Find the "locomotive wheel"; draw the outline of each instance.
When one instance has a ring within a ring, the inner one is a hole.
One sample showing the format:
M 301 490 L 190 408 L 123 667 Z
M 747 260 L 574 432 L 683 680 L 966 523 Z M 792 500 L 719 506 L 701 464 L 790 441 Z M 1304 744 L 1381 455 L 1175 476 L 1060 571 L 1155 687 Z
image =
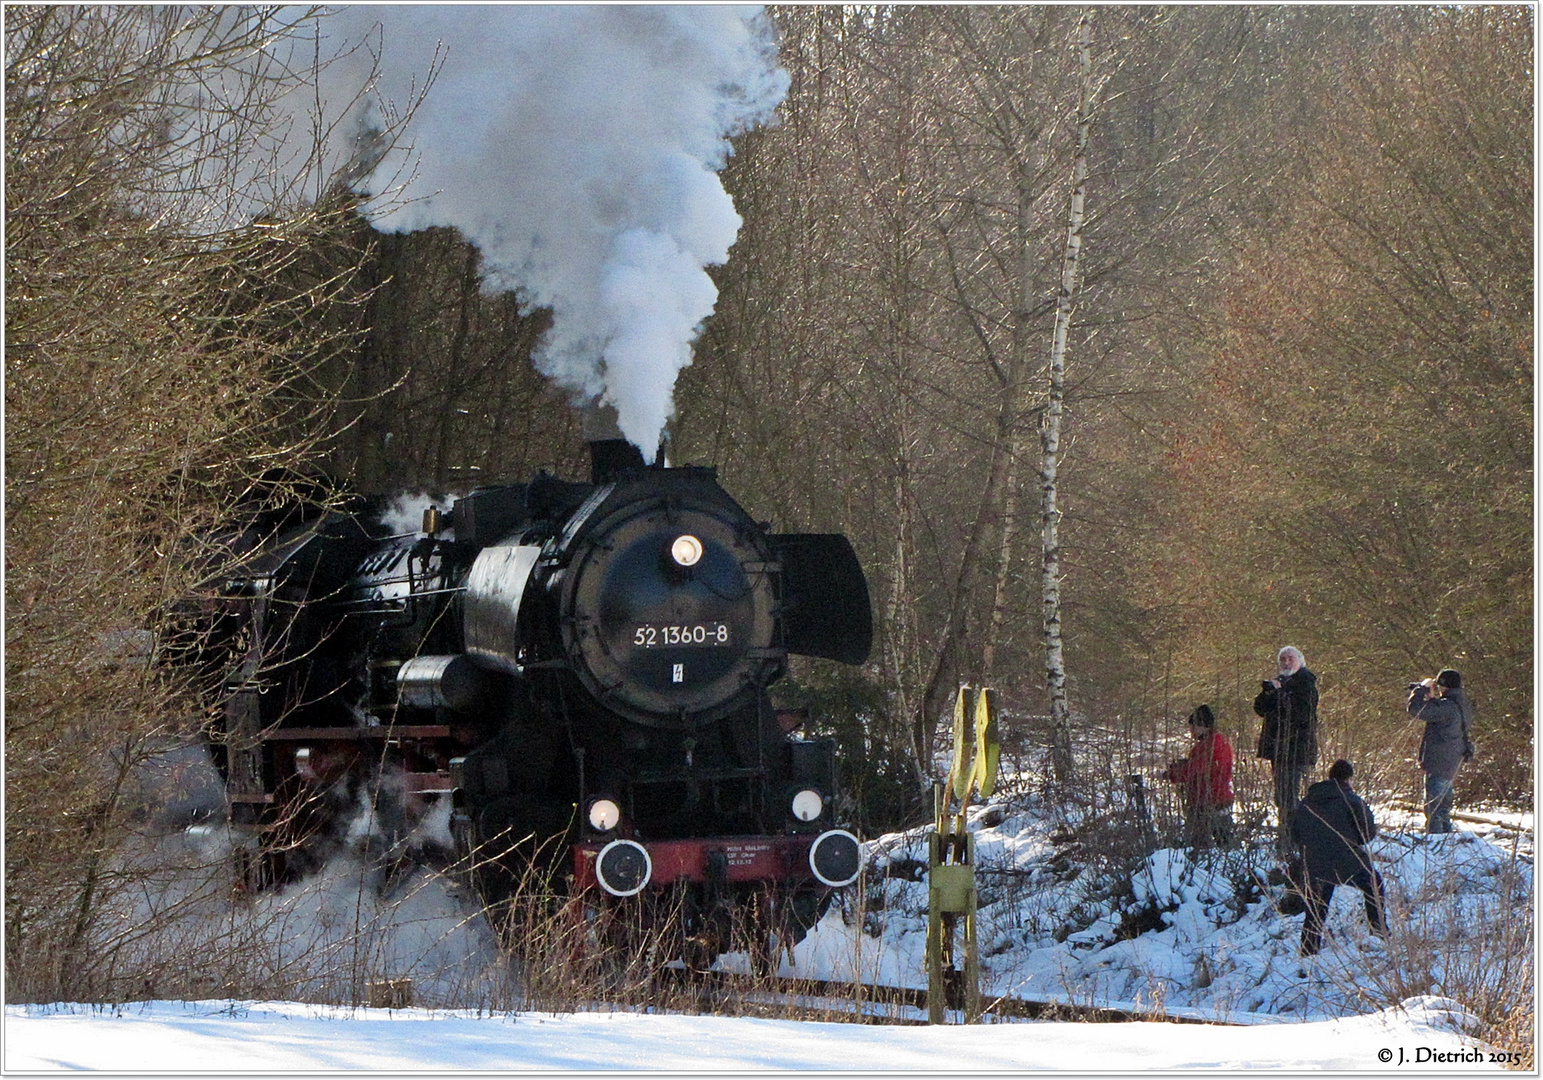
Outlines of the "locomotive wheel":
M 738 922 L 745 908 L 743 894 L 720 886 L 683 886 L 680 894 L 678 918 L 681 938 L 679 956 L 688 969 L 703 972 L 711 970 L 721 954 L 734 948 L 734 942 L 740 938 Z
M 341 802 L 334 788 L 301 784 L 296 777 L 276 788 L 271 806 L 240 803 L 231 808 L 231 825 L 235 843 L 232 855 L 236 892 L 251 895 L 296 883 L 320 869 L 342 847 L 336 837 Z
M 274 882 L 275 872 L 272 853 L 263 848 L 257 824 L 242 822 L 238 819 L 232 822 L 231 875 L 231 887 L 235 897 L 250 898 L 271 886 Z
M 831 898 L 826 890 L 784 885 L 767 885 L 749 898 L 745 906 L 745 928 L 743 937 L 753 973 L 759 977 L 771 978 L 777 976 L 784 954 L 792 961 L 794 947 L 804 939 L 823 913 Z
M 669 923 L 662 926 L 657 922 L 658 913 L 651 903 L 608 902 L 601 905 L 596 927 L 598 984 L 610 992 L 625 995 L 633 992 L 648 995 L 670 951 L 664 947 Z

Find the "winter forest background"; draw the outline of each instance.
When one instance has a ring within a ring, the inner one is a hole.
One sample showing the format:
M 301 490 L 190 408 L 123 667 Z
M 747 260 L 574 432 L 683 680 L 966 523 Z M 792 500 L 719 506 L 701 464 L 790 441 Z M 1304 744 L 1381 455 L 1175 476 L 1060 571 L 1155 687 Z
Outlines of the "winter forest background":
M 854 675 L 808 661 L 784 689 L 842 741 L 851 819 L 867 836 L 924 821 L 941 719 L 960 680 L 1000 688 L 1007 759 L 1051 741 L 1042 606 L 1042 459 L 1079 128 L 1086 136 L 1081 264 L 1066 334 L 1058 507 L 1060 615 L 1076 777 L 1138 773 L 1137 749 L 1178 735 L 1192 706 L 1208 700 L 1240 751 L 1240 817 L 1265 813 L 1268 776 L 1253 759 L 1252 697 L 1282 644 L 1299 645 L 1321 682 L 1324 762 L 1350 757 L 1365 788 L 1417 796 L 1416 727 L 1403 713 L 1405 683 L 1456 666 L 1478 705 L 1478 755 L 1458 781 L 1462 804 L 1533 800 L 1533 29 L 1530 7 L 1098 7 L 1085 50 L 1073 7 L 770 7 L 785 82 L 746 98 L 722 179 L 743 224 L 702 241 L 717 300 L 674 387 L 668 460 L 716 465 L 727 490 L 782 531 L 842 531 L 852 538 L 870 576 L 879 640 L 870 664 Z M 444 157 L 411 123 L 416 109 L 455 82 L 455 56 L 432 51 L 346 155 L 345 107 L 297 114 L 283 94 L 334 83 L 297 59 L 388 78 L 393 29 L 343 58 L 270 46 L 312 32 L 213 9 L 7 7 L 6 16 L 6 966 L 10 1000 L 48 1000 L 109 978 L 88 943 L 121 877 L 111 855 L 146 810 L 134 787 L 140 762 L 199 733 L 207 705 L 144 656 L 218 524 L 284 499 L 465 493 L 477 484 L 588 472 L 583 432 L 549 335 L 570 298 L 554 285 L 518 280 L 452 226 L 377 229 L 368 218 Z M 457 115 L 463 128 L 506 124 L 529 140 L 565 136 L 555 91 L 539 118 L 479 98 Z M 358 181 L 384 159 L 376 148 L 417 149 L 367 208 Z M 513 170 L 502 182 L 584 187 L 582 152 L 566 179 Z M 620 96 L 605 121 L 624 131 L 649 120 Z M 406 199 L 398 223 L 433 215 Z

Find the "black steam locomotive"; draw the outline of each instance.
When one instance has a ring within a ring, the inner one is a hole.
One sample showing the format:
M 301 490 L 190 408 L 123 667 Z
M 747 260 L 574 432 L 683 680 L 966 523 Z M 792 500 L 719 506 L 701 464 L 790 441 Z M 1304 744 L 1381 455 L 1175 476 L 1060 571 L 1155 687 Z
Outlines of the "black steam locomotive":
M 746 907 L 781 912 L 776 932 L 800 931 L 861 868 L 858 841 L 834 820 L 836 776 L 833 740 L 799 737 L 797 711 L 775 709 L 769 691 L 794 653 L 862 664 L 873 631 L 867 583 L 849 541 L 834 534 L 777 534 L 750 519 L 705 467 L 647 467 L 630 443 L 594 442 L 591 481 L 570 483 L 542 473 L 526 484 L 480 488 L 443 511 L 425 510 L 422 530 L 396 534 L 370 515 L 332 513 L 245 541 L 252 550 L 214 579 L 225 660 L 215 754 L 226 780 L 233 825 L 251 838 L 243 880 L 258 889 L 295 878 L 321 856 L 338 819 L 363 798 L 377 814 L 410 824 L 449 804 L 454 854 L 492 905 L 508 900 L 533 870 L 604 906 L 668 904 L 703 961 L 727 947 L 728 914 Z

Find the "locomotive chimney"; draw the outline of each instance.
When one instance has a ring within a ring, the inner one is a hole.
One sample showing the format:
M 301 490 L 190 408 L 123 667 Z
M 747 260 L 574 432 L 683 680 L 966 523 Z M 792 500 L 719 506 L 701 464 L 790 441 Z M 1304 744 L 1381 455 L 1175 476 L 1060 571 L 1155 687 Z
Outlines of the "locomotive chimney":
M 614 482 L 624 471 L 645 467 L 641 451 L 621 434 L 614 406 L 597 402 L 581 408 L 582 430 L 591 452 L 591 482 L 597 485 Z

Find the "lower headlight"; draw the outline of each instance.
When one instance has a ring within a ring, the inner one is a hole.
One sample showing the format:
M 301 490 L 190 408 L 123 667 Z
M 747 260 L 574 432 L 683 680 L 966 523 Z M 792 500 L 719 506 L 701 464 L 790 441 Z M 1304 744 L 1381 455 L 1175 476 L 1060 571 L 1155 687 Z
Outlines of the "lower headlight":
M 819 792 L 811 789 L 805 789 L 798 792 L 791 801 L 791 811 L 794 817 L 800 821 L 809 822 L 818 818 L 823 811 L 824 806 L 823 799 Z
M 591 802 L 588 813 L 588 818 L 590 825 L 594 830 L 604 832 L 615 828 L 619 823 L 621 815 L 619 807 L 613 800 L 601 798 Z

